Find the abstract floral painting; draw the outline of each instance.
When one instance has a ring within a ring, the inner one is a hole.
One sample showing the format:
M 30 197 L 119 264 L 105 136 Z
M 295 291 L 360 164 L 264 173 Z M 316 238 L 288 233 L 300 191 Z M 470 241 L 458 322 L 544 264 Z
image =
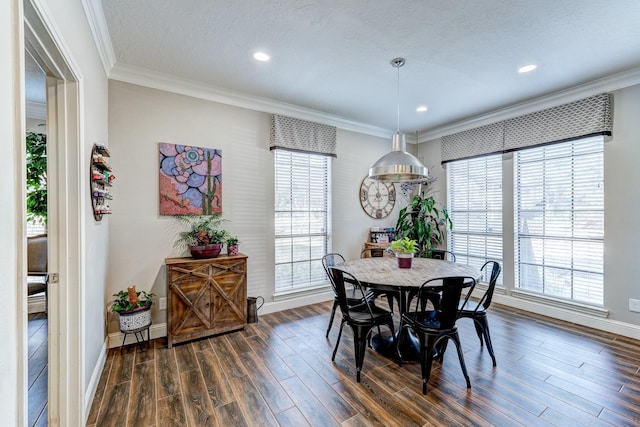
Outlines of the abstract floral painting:
M 159 143 L 159 178 L 160 200 L 160 215 L 208 215 L 222 212 L 222 150 L 166 143 Z

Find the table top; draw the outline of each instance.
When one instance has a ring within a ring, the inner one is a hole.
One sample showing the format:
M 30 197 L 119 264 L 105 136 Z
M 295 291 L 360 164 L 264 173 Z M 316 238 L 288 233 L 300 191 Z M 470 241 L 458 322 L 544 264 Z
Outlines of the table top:
M 410 269 L 399 269 L 396 258 L 380 257 L 373 257 L 347 261 L 336 265 L 336 267 L 353 275 L 363 284 L 371 287 L 409 290 L 419 288 L 425 281 L 439 277 L 468 276 L 478 280 L 481 275 L 480 269 L 463 264 L 440 260 L 424 258 L 414 258 Z

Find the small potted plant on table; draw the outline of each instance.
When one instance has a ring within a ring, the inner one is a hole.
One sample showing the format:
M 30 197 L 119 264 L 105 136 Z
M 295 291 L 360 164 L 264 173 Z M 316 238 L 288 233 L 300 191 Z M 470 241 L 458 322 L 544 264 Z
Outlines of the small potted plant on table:
M 175 246 L 180 247 L 188 247 L 193 258 L 213 258 L 219 255 L 227 238 L 228 234 L 221 226 L 225 220 L 217 213 L 212 215 L 193 216 L 189 215 L 181 215 L 175 216 L 179 221 L 188 225 L 188 230 L 179 233 L 179 239 L 175 242 Z
M 398 268 L 411 268 L 413 256 L 417 249 L 417 244 L 416 240 L 410 239 L 406 236 L 404 239 L 396 240 L 391 242 L 391 248 L 394 252 L 398 261 Z
M 238 248 L 239 241 L 237 237 L 235 236 L 231 236 L 226 239 L 227 249 L 227 253 L 229 256 L 233 256 L 238 254 L 239 252 L 239 246 Z
M 119 317 L 120 329 L 124 334 L 132 333 L 136 334 L 136 338 L 139 342 L 137 334 L 149 328 L 151 324 L 151 312 L 152 298 L 156 295 L 145 291 L 136 291 L 135 286 L 131 286 L 126 290 L 122 290 L 112 296 L 115 297 L 111 311 L 118 313 Z M 147 331 L 147 340 L 150 337 Z

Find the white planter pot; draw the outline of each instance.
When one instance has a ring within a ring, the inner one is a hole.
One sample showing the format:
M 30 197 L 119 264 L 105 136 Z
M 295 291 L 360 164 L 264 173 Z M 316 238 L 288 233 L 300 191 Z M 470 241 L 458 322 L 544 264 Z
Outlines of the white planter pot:
M 151 325 L 151 303 L 150 305 L 126 311 L 118 312 L 121 332 L 126 333 L 132 333 L 147 328 Z

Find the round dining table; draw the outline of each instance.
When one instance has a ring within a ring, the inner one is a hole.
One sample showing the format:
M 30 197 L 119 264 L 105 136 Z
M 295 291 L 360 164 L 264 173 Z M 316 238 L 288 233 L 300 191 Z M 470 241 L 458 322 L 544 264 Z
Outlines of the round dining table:
M 386 257 L 374 257 L 351 260 L 337 264 L 335 267 L 351 274 L 364 286 L 372 289 L 385 291 L 397 295 L 398 305 L 398 313 L 400 317 L 407 311 L 408 296 L 412 291 L 416 293 L 424 282 L 434 279 L 452 277 L 471 277 L 477 281 L 481 276 L 481 269 L 463 264 L 443 260 L 424 258 L 413 258 L 412 268 L 399 268 L 396 258 Z M 372 341 L 372 346 L 375 350 L 388 357 L 395 359 L 399 350 L 402 355 L 402 361 L 419 361 L 419 346 L 416 338 L 410 335 L 403 338 L 403 346 L 399 349 L 392 347 L 392 337 L 373 336 Z M 437 287 L 437 282 L 430 284 Z M 396 331 L 397 334 L 403 331 Z

